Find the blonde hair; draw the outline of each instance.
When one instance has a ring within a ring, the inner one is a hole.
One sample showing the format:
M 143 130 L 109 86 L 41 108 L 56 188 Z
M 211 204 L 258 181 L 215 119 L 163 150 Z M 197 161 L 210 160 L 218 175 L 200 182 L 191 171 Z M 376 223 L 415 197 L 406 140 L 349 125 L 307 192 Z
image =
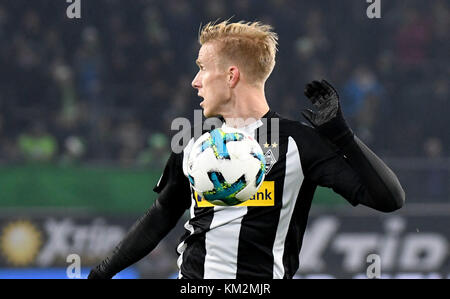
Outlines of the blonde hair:
M 231 23 L 227 20 L 220 23 L 211 22 L 205 25 L 199 32 L 199 43 L 202 45 L 212 42 L 218 45 L 217 51 L 220 56 L 231 62 L 235 63 L 241 68 L 243 75 L 247 77 L 250 83 L 264 83 L 271 73 L 275 65 L 275 59 L 277 48 L 278 35 L 272 31 L 273 27 L 257 22 L 243 22 Z

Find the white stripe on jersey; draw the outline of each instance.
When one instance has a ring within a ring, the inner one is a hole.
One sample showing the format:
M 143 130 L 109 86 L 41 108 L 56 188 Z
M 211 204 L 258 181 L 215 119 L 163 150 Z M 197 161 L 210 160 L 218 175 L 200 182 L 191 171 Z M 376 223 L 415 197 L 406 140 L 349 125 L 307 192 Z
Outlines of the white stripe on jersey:
M 247 213 L 247 207 L 230 207 L 214 206 L 214 216 L 209 230 L 205 235 L 205 241 L 206 253 L 204 267 L 204 279 L 235 279 L 237 271 L 237 257 L 238 253 L 239 237 L 241 226 L 242 217 Z
M 183 171 L 186 177 L 187 177 L 187 166 L 188 156 L 191 150 L 194 143 L 195 143 L 195 139 L 193 138 L 192 137 L 188 144 L 183 151 L 183 159 L 182 163 Z M 183 254 L 187 246 L 185 242 L 183 240 L 177 247 L 177 252 L 180 254 L 177 261 L 177 265 L 179 269 L 179 277 L 177 278 L 182 278 L 181 269 L 181 265 L 183 261 Z M 190 213 L 191 217 L 189 218 L 193 218 L 195 216 L 194 214 L 195 200 L 193 197 L 193 192 L 191 192 L 191 197 L 192 201 L 190 209 Z M 185 229 L 189 231 L 191 236 L 194 232 L 194 227 L 190 224 L 188 219 L 188 221 L 184 224 Z
M 286 238 L 291 218 L 304 177 L 302 170 L 299 152 L 297 145 L 293 138 L 289 136 L 288 141 L 288 147 L 286 157 L 285 177 L 282 200 L 282 206 L 273 249 L 274 262 L 273 273 L 273 279 L 282 279 L 284 275 L 283 257 Z
M 187 179 L 188 175 L 188 158 L 194 144 L 196 140 L 194 139 L 196 138 L 191 138 L 189 142 L 183 151 L 183 160 L 182 162 L 183 172 Z
M 179 254 L 179 256 L 177 260 L 177 265 L 179 269 L 179 274 L 178 278 L 182 278 L 181 267 L 183 260 L 183 254 L 185 250 L 187 245 L 183 240 L 177 247 L 177 251 Z M 192 225 L 191 224 L 190 225 L 189 220 L 185 223 L 184 228 L 189 231 L 191 236 L 194 232 L 194 229 Z M 194 213 L 194 209 L 196 202 L 191 193 L 192 203 L 190 209 L 191 218 L 195 216 Z

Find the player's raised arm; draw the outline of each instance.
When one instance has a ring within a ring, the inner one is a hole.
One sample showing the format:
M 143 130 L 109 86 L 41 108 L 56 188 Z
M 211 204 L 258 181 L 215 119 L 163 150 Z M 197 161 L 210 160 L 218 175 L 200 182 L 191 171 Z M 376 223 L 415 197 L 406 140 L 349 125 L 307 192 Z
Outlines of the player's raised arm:
M 323 80 L 321 82 L 315 81 L 306 85 L 305 94 L 311 101 L 317 111 L 307 110 L 302 112 L 303 115 L 321 135 L 328 139 L 338 147 L 342 156 L 358 176 L 362 184 L 357 193 L 354 199 L 357 202 L 383 212 L 388 212 L 396 210 L 403 206 L 405 199 L 405 193 L 399 181 L 393 171 L 374 153 L 360 140 L 355 136 L 347 124 L 341 112 L 338 94 L 334 88 L 327 81 Z
M 190 187 L 187 178 L 183 176 L 181 164 L 181 156 L 176 154 L 172 154 L 168 161 L 163 174 L 154 191 L 160 194 L 150 209 L 134 224 L 121 242 L 116 247 L 110 256 L 106 258 L 90 272 L 88 279 L 110 279 L 119 272 L 135 263 L 150 253 L 167 234 L 172 230 L 187 208 L 189 204 Z

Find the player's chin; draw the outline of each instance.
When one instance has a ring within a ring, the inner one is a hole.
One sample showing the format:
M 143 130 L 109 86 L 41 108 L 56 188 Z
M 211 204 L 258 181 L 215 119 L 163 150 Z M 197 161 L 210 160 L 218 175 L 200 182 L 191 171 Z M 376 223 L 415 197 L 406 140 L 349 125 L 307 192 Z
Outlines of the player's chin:
M 208 107 L 204 105 L 202 108 L 203 108 L 203 114 L 205 118 L 208 118 L 217 116 L 215 112 L 214 114 L 214 111 L 213 111 Z
M 203 114 L 205 118 L 208 118 L 212 116 L 210 112 L 209 112 L 207 108 L 203 108 Z
M 200 102 L 199 106 L 200 104 L 200 106 L 203 110 L 203 114 L 205 117 L 209 117 L 207 115 L 209 114 L 209 110 L 207 106 L 209 105 L 206 104 L 206 100 L 203 98 L 202 102 Z

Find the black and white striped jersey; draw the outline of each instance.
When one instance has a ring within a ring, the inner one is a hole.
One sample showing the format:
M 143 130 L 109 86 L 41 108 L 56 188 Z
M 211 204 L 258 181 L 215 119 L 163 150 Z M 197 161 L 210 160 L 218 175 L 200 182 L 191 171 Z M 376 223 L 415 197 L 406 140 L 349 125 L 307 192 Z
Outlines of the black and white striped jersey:
M 292 278 L 299 268 L 299 254 L 310 208 L 315 190 L 318 185 L 329 187 L 345 198 L 353 205 L 357 204 L 356 196 L 361 186 L 359 177 L 338 152 L 336 147 L 320 136 L 314 129 L 299 122 L 286 119 L 270 110 L 262 119 L 242 129 L 253 136 L 260 143 L 266 158 L 266 176 L 263 184 L 254 197 L 241 205 L 229 207 L 209 205 L 190 188 L 187 176 L 187 157 L 195 141 L 193 137 L 181 154 L 172 154 L 161 178 L 154 190 L 159 193 L 166 188 L 178 188 L 177 196 L 161 196 L 157 198 L 166 206 L 181 206 L 190 210 L 190 218 L 184 225 L 186 231 L 177 248 L 178 254 L 179 278 L 218 278 L 223 279 L 256 278 Z

